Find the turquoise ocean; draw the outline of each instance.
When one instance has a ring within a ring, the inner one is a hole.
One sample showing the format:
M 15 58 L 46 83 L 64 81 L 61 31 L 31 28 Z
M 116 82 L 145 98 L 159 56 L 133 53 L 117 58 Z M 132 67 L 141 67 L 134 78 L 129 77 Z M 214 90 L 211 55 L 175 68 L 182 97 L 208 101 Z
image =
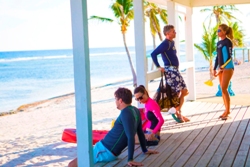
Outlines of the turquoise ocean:
M 22 105 L 67 94 L 74 92 L 73 69 L 73 58 L 72 49 L 60 49 L 58 50 L 13 51 L 4 52 L 0 52 L 0 112 L 6 112 L 17 108 Z M 90 48 L 90 64 L 91 86 L 92 87 L 109 84 L 118 81 L 132 79 L 132 76 L 126 53 L 124 47 L 113 47 L 111 48 Z M 196 70 L 207 70 L 208 66 L 208 62 L 204 59 L 202 55 L 195 53 L 195 60 Z M 129 49 L 135 68 L 135 51 L 134 47 L 129 47 Z M 182 63 L 185 59 L 184 46 L 179 49 L 181 53 L 179 58 Z M 147 52 L 149 56 L 153 47 L 147 47 Z M 148 58 L 149 70 L 151 67 L 152 61 L 150 57 Z M 159 58 L 159 62 L 161 62 L 161 58 Z

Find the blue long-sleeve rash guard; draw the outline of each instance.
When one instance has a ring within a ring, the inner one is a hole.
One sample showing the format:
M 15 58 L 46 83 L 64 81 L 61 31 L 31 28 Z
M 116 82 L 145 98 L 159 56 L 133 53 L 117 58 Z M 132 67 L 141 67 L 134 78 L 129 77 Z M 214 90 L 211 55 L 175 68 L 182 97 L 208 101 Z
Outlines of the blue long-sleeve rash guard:
M 217 56 L 215 60 L 215 62 L 214 69 L 215 71 L 219 64 L 219 68 L 220 67 L 225 63 L 231 58 L 232 58 L 232 43 L 230 39 L 226 38 L 225 39 L 218 42 L 217 45 Z M 231 60 L 225 67 L 225 69 L 234 69 L 234 65 L 232 59 Z
M 134 150 L 135 142 L 135 136 L 136 132 L 139 138 L 140 144 L 143 152 L 147 152 L 146 143 L 145 137 L 142 128 L 142 124 L 140 115 L 140 111 L 135 107 L 133 106 L 129 106 L 121 110 L 120 114 L 116 120 L 114 126 L 105 137 L 101 142 L 102 142 L 104 146 L 114 154 L 117 156 L 121 154 L 122 150 L 126 148 L 128 145 L 128 161 L 134 160 L 133 159 Z
M 178 67 L 179 65 L 179 61 L 177 56 L 177 52 L 175 48 L 175 44 L 174 41 L 170 41 L 166 39 L 151 53 L 152 60 L 156 66 L 156 67 L 160 67 L 157 57 L 157 55 L 161 54 L 163 62 L 164 62 L 164 66 L 174 66 Z

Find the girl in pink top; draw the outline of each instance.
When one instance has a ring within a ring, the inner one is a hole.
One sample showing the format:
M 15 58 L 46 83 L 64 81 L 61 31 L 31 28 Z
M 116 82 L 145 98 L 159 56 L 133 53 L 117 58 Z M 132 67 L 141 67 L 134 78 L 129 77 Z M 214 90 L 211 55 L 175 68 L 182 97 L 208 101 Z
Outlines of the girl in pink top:
M 140 103 L 145 104 L 145 116 L 147 120 L 147 122 L 143 129 L 145 133 L 146 139 L 147 141 L 151 141 L 160 140 L 160 131 L 162 126 L 164 122 L 164 120 L 160 111 L 160 108 L 156 101 L 150 98 L 147 91 L 143 85 L 138 86 L 140 87 L 135 88 L 134 92 L 135 100 L 139 101 Z

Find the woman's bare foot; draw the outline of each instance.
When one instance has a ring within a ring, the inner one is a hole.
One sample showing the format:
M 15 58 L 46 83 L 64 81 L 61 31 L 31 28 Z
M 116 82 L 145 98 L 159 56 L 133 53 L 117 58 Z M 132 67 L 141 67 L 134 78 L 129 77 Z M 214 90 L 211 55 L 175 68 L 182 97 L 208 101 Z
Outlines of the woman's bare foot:
M 219 117 L 219 118 L 223 118 L 228 117 L 228 115 L 231 113 L 229 112 L 224 111 L 224 113 L 220 116 Z
M 225 116 L 221 117 L 221 120 L 226 120 L 230 117 L 228 116 Z

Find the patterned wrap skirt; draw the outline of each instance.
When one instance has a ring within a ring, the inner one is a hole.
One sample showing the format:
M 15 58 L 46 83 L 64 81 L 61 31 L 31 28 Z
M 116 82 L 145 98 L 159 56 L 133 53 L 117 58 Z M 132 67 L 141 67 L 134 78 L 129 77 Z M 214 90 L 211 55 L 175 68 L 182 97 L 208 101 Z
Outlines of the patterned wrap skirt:
M 165 66 L 165 73 L 167 80 L 168 81 L 166 81 L 171 88 L 173 93 L 177 93 L 178 94 L 181 90 L 186 89 L 187 89 L 187 87 L 183 78 L 180 73 L 178 69 L 178 67 L 174 66 Z

